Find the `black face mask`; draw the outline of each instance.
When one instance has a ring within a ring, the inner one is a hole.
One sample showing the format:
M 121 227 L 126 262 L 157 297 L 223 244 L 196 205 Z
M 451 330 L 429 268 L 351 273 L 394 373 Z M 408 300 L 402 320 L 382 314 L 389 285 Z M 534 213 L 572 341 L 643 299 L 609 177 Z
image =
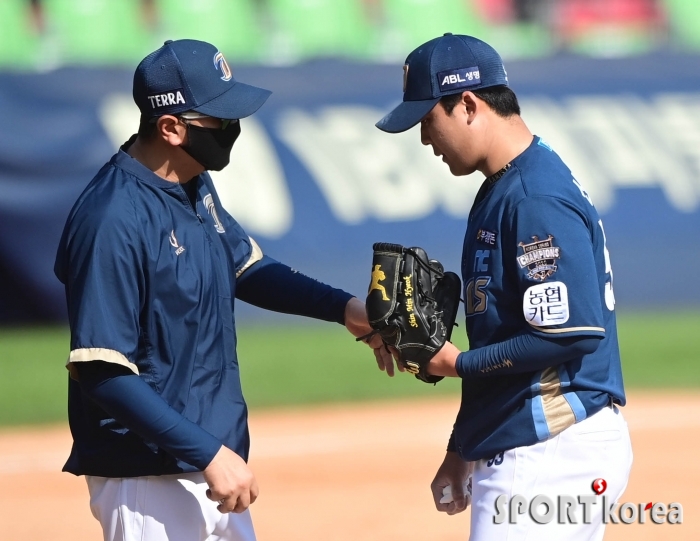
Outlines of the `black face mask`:
M 240 120 L 229 124 L 225 129 L 217 128 L 206 128 L 186 123 L 188 132 L 188 140 L 186 145 L 180 145 L 184 150 L 207 170 L 220 171 L 229 164 L 231 151 L 234 144 L 241 132 Z

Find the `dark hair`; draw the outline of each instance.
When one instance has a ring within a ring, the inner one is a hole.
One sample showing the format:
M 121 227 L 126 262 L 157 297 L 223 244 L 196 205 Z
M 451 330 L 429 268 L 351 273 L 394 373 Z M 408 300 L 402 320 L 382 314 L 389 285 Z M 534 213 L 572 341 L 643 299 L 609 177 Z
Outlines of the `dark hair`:
M 151 118 L 143 116 L 140 117 L 140 121 L 137 134 L 139 138 L 144 140 L 148 140 L 154 137 L 156 133 L 157 129 L 157 118 Z
M 507 118 L 513 115 L 520 115 L 520 107 L 515 94 L 508 86 L 500 85 L 472 91 L 476 96 L 483 101 L 500 117 Z M 441 97 L 440 102 L 449 116 L 457 104 L 461 99 L 462 93 L 459 93 Z

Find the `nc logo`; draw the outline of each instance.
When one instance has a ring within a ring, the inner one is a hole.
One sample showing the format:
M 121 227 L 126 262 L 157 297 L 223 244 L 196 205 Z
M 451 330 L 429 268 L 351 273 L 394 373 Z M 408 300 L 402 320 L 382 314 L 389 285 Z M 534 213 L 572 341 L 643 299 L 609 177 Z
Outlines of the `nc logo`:
M 217 70 L 220 68 L 223 74 L 224 75 L 220 78 L 224 81 L 228 81 L 232 79 L 232 72 L 226 60 L 221 52 L 217 52 L 213 59 L 214 64 Z

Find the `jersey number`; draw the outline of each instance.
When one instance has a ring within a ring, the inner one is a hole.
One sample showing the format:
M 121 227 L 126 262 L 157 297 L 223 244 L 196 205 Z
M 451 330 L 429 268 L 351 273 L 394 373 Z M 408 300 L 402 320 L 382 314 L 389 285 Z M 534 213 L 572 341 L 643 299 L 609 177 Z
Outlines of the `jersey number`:
M 498 466 L 499 466 L 503 463 L 504 459 L 504 453 L 503 451 L 499 453 L 494 457 L 487 462 L 487 467 Z
M 613 276 L 610 259 L 610 255 L 608 250 L 605 232 L 603 226 L 601 219 L 598 223 L 602 231 L 604 244 L 605 273 L 609 276 L 609 280 L 606 281 L 605 288 L 605 302 L 607 307 L 610 311 L 614 311 L 615 301 L 613 286 Z M 579 190 L 582 196 L 593 206 L 593 203 L 589 195 L 580 183 L 573 177 L 573 182 Z
M 486 312 L 488 299 L 485 289 L 491 281 L 491 277 L 479 277 L 477 278 L 472 278 L 465 286 L 465 293 L 466 313 L 467 317 Z
M 605 271 L 609 278 L 605 285 L 605 302 L 607 307 L 610 311 L 614 311 L 615 301 L 613 286 L 613 276 L 610 259 L 610 255 L 607 246 L 606 237 L 603 226 L 602 220 L 599 220 L 599 225 L 603 234 L 604 246 Z

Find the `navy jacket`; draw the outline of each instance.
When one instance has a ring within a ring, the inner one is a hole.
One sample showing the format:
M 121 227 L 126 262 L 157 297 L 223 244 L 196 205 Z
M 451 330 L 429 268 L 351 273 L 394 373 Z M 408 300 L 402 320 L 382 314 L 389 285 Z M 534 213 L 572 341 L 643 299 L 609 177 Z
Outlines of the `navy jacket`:
M 247 460 L 249 448 L 246 405 L 242 394 L 236 350 L 235 303 L 237 277 L 263 258 L 260 248 L 222 207 L 208 173 L 192 180 L 198 185 L 195 207 L 179 184 L 161 179 L 122 149 L 104 166 L 83 192 L 69 215 L 58 250 L 55 273 L 65 285 L 71 332 L 69 370 L 77 363 L 99 360 L 124 366 L 147 382 L 170 406 Z M 74 442 L 65 470 L 77 474 L 123 477 L 196 471 L 195 467 L 173 457 L 111 418 L 82 392 L 79 382 L 69 379 L 69 420 Z M 350 294 L 334 295 L 333 319 L 342 321 L 342 310 Z M 308 279 L 315 289 L 331 287 Z M 317 295 L 318 302 L 328 304 L 328 296 Z M 275 302 L 267 300 L 270 308 L 275 309 Z M 328 314 L 328 305 L 318 310 Z

